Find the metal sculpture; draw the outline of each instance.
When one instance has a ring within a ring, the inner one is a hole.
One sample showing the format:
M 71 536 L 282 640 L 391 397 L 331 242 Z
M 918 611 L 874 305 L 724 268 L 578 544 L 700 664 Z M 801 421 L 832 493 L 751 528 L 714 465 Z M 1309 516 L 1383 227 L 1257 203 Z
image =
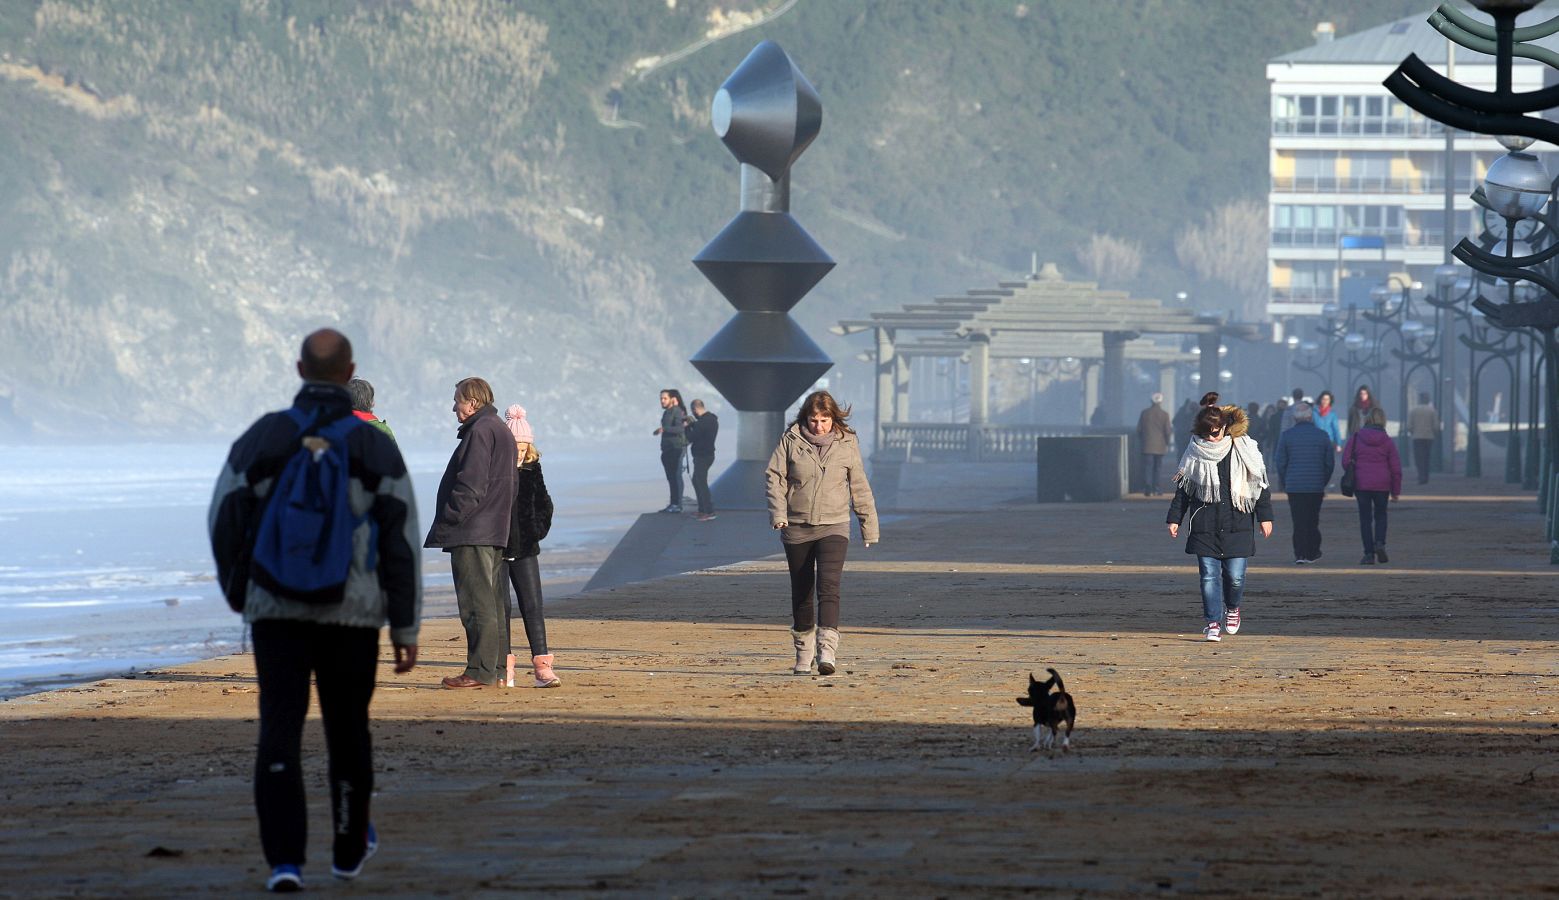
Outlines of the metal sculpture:
M 740 211 L 693 259 L 693 263 L 736 309 L 736 315 L 689 360 L 739 413 L 737 459 L 711 487 L 716 505 L 727 508 L 752 508 L 764 505 L 763 469 L 785 426 L 785 410 L 834 363 L 788 313 L 836 264 L 789 214 L 789 169 L 820 132 L 822 107 L 814 88 L 777 43 L 759 43 L 723 83 L 713 99 L 711 120 L 715 132 L 740 164 Z

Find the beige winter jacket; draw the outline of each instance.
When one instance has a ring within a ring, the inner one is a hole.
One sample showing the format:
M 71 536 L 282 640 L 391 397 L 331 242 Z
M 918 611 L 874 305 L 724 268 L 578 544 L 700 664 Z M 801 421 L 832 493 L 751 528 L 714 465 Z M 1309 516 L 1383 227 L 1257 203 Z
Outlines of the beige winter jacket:
M 820 459 L 816 448 L 803 437 L 797 424 L 792 424 L 784 433 L 770 459 L 766 473 L 767 498 L 771 523 L 827 525 L 847 522 L 852 506 L 859 521 L 864 542 L 875 543 L 879 540 L 878 516 L 856 435 L 840 432 L 826 459 Z

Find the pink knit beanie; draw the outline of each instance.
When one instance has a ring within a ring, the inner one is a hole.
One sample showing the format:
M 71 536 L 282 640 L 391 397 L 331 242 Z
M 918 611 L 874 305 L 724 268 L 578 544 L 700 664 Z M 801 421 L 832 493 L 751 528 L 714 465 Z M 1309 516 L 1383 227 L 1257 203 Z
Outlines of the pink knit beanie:
M 526 410 L 520 405 L 516 404 L 508 407 L 505 412 L 505 422 L 517 441 L 534 444 L 532 428 L 526 417 Z

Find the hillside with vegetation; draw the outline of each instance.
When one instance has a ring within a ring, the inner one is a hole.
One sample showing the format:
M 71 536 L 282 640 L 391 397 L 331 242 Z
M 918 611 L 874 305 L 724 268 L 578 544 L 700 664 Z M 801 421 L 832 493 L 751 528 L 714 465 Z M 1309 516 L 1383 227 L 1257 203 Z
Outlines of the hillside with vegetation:
M 140 433 L 221 432 L 291 397 L 297 340 L 312 327 L 332 323 L 355 339 L 362 373 L 378 385 L 382 412 L 407 433 L 444 433 L 453 382 L 481 373 L 557 435 L 634 431 L 655 412 L 653 391 L 664 384 L 707 393 L 686 361 L 731 312 L 688 261 L 737 209 L 736 165 L 708 128 L 712 92 L 759 39 L 778 40 L 824 98 L 824 131 L 794 169 L 793 213 L 840 264 L 793 313 L 842 365 L 843 385 L 865 395 L 869 369 L 852 358 L 860 347 L 826 333 L 833 320 L 1026 272 L 1030 254 L 1151 297 L 1186 290 L 1219 309 L 1241 302 L 1236 289 L 1184 263 L 1189 237 L 1206 237 L 1266 193 L 1267 59 L 1307 45 L 1316 21 L 1333 20 L 1343 34 L 1421 9 L 1403 0 L 1028 2 L 851 0 L 221 0 L 11 0 L 0 8 L 0 437 L 132 429 Z

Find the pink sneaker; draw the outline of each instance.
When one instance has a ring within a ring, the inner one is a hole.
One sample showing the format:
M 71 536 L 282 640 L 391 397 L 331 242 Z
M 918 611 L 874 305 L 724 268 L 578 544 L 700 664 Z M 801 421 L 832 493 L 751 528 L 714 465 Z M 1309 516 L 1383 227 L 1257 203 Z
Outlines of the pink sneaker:
M 1204 629 L 1204 639 L 1209 642 L 1217 642 L 1221 641 L 1220 626 L 1218 622 L 1214 621 L 1208 623 Z
M 1224 630 L 1227 634 L 1232 635 L 1237 634 L 1241 626 L 1241 614 L 1239 608 L 1226 610 Z

